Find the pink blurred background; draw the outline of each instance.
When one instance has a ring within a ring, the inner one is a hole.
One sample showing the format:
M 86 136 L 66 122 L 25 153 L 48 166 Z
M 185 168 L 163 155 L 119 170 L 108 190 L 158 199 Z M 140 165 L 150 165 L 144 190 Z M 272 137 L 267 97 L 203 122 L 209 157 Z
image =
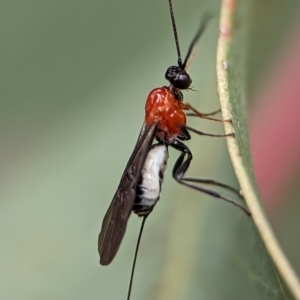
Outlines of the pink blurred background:
M 292 264 L 299 275 L 300 269 L 300 240 L 298 231 L 299 225 L 300 199 L 300 136 L 299 132 L 300 126 L 300 61 L 299 57 L 300 49 L 300 23 L 298 19 L 286 34 L 282 46 L 273 57 L 270 67 L 259 83 L 260 87 L 253 89 L 249 102 L 251 103 L 249 118 L 250 141 L 256 179 L 269 216 L 279 241 Z
M 288 38 L 285 46 L 277 56 L 262 88 L 256 92 L 253 100 L 255 104 L 252 108 L 249 122 L 250 127 L 251 147 L 253 158 L 256 178 L 268 213 L 272 216 L 279 212 L 280 208 L 285 202 L 290 201 L 285 196 L 299 171 L 300 161 L 300 137 L 299 133 L 300 125 L 300 86 L 299 82 L 300 72 L 300 62 L 299 58 L 300 48 L 300 23 L 298 22 L 291 31 Z

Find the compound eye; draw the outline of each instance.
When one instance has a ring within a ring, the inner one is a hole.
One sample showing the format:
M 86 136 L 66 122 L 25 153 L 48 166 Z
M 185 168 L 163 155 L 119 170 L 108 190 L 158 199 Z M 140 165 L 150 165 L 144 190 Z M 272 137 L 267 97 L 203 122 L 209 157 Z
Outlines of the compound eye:
M 165 74 L 165 78 L 176 88 L 184 90 L 189 88 L 192 82 L 191 78 L 190 77 L 186 71 L 180 67 L 176 66 L 172 66 L 168 68 Z

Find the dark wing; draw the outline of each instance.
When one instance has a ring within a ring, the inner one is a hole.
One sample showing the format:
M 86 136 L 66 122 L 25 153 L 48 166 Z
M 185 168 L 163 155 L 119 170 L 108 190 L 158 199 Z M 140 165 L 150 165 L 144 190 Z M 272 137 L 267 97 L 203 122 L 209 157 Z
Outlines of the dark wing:
M 156 132 L 157 124 L 154 124 L 149 127 L 144 123 L 134 150 L 128 162 L 117 190 L 105 216 L 103 221 L 101 230 L 98 241 L 98 249 L 100 257 L 100 265 L 108 265 L 114 258 L 118 250 L 124 235 L 126 228 L 127 222 L 133 207 L 136 195 L 136 188 L 144 162 L 151 146 Z

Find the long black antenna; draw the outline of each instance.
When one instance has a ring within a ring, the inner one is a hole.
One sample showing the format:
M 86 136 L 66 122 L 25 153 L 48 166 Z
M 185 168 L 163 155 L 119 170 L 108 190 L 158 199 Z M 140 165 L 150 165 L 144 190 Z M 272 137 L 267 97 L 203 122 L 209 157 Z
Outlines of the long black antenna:
M 172 0 L 169 0 L 169 5 L 170 13 L 172 24 L 174 35 L 177 52 L 178 58 L 178 66 L 181 67 L 182 67 L 182 63 L 180 51 L 179 42 L 177 32 L 175 20 L 172 4 Z
M 128 290 L 127 300 L 130 300 L 130 298 L 132 287 L 133 279 L 135 268 L 137 257 L 138 252 L 141 239 L 142 234 L 144 227 L 146 219 L 148 215 L 146 215 L 145 217 L 144 215 L 142 222 L 138 238 L 135 252 L 134 259 L 131 272 L 130 281 L 129 287 Z
M 208 13 L 207 13 L 202 17 L 199 28 L 189 47 L 186 57 L 183 64 L 181 66 L 184 70 L 190 57 L 192 53 L 194 48 L 200 37 L 204 31 L 206 27 L 208 22 L 212 17 L 212 15 Z

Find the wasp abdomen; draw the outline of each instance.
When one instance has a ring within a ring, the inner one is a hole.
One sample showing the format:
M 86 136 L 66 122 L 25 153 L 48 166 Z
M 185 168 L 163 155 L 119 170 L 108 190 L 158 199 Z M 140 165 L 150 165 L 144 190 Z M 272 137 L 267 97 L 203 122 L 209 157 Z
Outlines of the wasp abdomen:
M 156 144 L 152 146 L 152 147 L 147 156 L 141 172 L 139 183 L 136 190 L 136 198 L 134 203 L 133 210 L 137 215 L 141 216 L 145 216 L 149 214 L 159 199 L 164 173 L 166 166 L 168 157 L 168 153 L 167 146 L 163 144 Z

